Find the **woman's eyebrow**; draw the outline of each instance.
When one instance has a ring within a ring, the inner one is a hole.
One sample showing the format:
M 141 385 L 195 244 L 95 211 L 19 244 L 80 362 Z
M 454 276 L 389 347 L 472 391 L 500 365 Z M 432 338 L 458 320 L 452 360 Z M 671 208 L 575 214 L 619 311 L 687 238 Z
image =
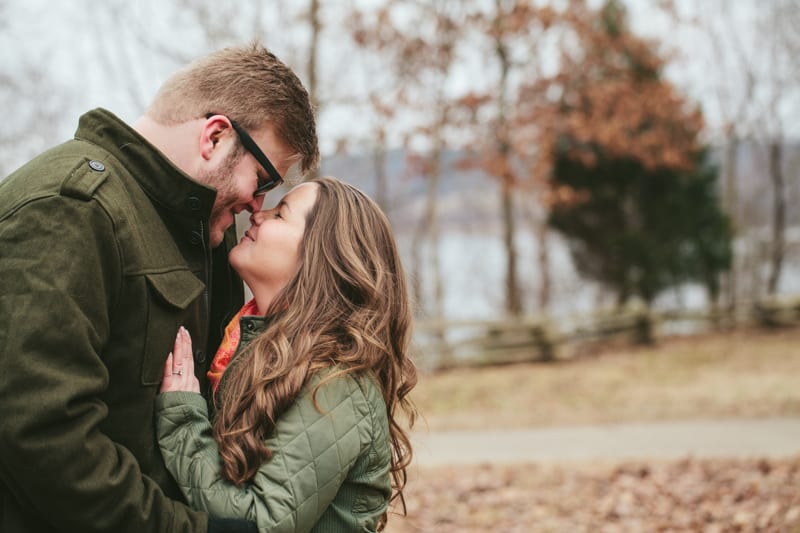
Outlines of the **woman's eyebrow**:
M 286 207 L 286 209 L 290 212 L 292 211 L 289 205 L 284 198 L 279 202 L 278 206 L 279 210 L 281 207 Z

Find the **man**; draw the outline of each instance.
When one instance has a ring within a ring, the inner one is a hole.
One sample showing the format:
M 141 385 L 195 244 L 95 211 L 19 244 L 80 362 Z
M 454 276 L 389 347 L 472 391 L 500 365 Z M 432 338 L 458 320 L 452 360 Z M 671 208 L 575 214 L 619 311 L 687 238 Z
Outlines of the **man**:
M 206 370 L 230 313 L 242 306 L 242 285 L 227 264 L 227 251 L 235 243 L 234 214 L 261 209 L 264 192 L 279 184 L 292 165 L 303 171 L 316 167 L 319 157 L 313 112 L 307 93 L 293 72 L 260 45 L 219 50 L 167 79 L 143 117 L 130 127 L 106 110 L 94 110 L 81 117 L 75 138 L 40 155 L 0 183 L 0 443 L 0 532 L 214 532 L 247 530 L 251 523 L 213 519 L 182 504 L 182 494 L 164 467 L 154 434 L 153 405 L 166 360 L 179 326 L 184 324 L 198 344 L 194 353 L 200 387 L 207 388 Z

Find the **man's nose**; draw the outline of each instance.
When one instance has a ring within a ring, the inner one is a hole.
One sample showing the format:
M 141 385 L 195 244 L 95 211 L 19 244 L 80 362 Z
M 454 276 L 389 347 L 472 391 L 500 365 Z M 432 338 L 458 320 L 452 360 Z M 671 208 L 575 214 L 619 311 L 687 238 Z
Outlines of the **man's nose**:
M 266 195 L 260 195 L 254 197 L 248 204 L 248 210 L 252 213 L 256 213 L 262 210 L 263 204 Z

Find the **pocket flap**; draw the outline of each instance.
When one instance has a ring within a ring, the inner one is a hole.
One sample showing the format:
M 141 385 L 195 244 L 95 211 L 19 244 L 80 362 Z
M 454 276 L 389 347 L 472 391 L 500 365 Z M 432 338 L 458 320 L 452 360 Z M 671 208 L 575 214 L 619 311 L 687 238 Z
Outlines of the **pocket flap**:
M 170 272 L 154 274 L 147 274 L 146 278 L 149 284 L 156 294 L 158 294 L 163 301 L 170 305 L 179 309 L 185 309 L 203 292 L 205 285 L 193 274 L 187 270 L 179 270 Z

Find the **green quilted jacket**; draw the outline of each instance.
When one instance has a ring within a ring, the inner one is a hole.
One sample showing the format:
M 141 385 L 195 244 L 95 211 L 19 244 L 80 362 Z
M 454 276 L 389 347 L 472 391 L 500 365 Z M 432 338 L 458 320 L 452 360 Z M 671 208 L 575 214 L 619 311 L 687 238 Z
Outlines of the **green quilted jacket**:
M 246 518 L 256 522 L 261 532 L 315 531 L 321 532 L 375 531 L 380 517 L 386 510 L 391 492 L 390 473 L 391 452 L 386 408 L 380 390 L 371 378 L 348 376 L 335 378 L 321 387 L 316 397 L 321 411 L 314 406 L 312 391 L 323 376 L 317 376 L 307 383 L 297 400 L 279 419 L 274 433 L 265 442 L 274 455 L 270 461 L 264 463 L 251 481 L 239 488 L 221 477 L 221 460 L 211 430 L 206 401 L 198 394 L 186 392 L 161 393 L 156 402 L 157 435 L 165 462 L 192 506 L 216 516 Z M 242 344 L 237 351 L 258 333 L 264 320 L 258 317 L 241 317 Z

